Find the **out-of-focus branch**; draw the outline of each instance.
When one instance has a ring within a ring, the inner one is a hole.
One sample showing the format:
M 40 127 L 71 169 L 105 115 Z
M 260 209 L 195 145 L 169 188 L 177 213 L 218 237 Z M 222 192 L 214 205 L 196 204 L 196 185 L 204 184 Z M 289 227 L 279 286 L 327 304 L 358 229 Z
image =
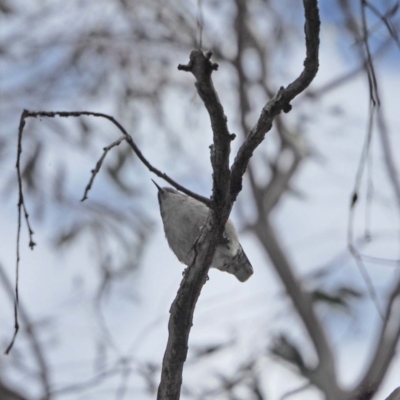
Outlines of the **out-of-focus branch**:
M 25 309 L 21 303 L 19 303 L 19 314 L 23 323 L 25 329 L 32 348 L 32 351 L 36 359 L 39 370 L 40 381 L 41 381 L 43 388 L 43 400 L 50 400 L 50 387 L 49 370 L 45 358 L 43 354 L 42 346 L 40 344 L 33 326 L 27 313 Z M 0 279 L 6 291 L 12 300 L 13 297 L 13 288 L 2 265 L 0 263 Z M 0 388 L 0 399 L 7 399 L 7 397 L 2 397 Z M 16 399 L 19 397 L 15 397 Z
M 0 399 L 3 400 L 28 400 L 27 398 L 22 396 L 22 395 L 7 387 L 3 384 L 0 381 Z
M 291 108 L 290 102 L 299 94 L 306 89 L 314 78 L 318 70 L 319 64 L 318 54 L 319 48 L 319 35 L 320 21 L 317 0 L 303 0 L 305 13 L 306 58 L 304 62 L 304 68 L 299 77 L 285 88 L 281 87 L 277 94 L 266 104 L 262 111 L 258 121 L 249 134 L 239 150 L 231 169 L 232 174 L 231 179 L 231 196 L 235 200 L 242 187 L 242 177 L 248 165 L 248 161 L 251 157 L 256 147 L 261 143 L 264 138 L 266 133 L 271 129 L 274 118 L 283 111 L 288 113 Z
M 272 172 L 272 177 L 267 185 L 260 187 L 255 180 L 253 168 L 249 166 L 249 178 L 258 212 L 258 220 L 253 228 L 269 257 L 306 328 L 317 352 L 319 363 L 313 371 L 307 373 L 307 378 L 324 392 L 339 395 L 343 394 L 337 383 L 334 358 L 331 347 L 322 326 L 315 313 L 310 295 L 302 289 L 301 285 L 293 273 L 293 268 L 281 247 L 268 218 L 270 213 L 287 189 L 291 178 L 298 168 L 304 156 L 304 151 L 295 138 L 289 139 L 288 134 L 280 118 L 276 118 L 277 127 L 282 143 L 282 147 L 291 152 L 293 158 L 288 166 L 282 169 L 277 164 Z M 291 96 L 300 88 L 309 83 L 306 77 L 314 77 L 318 67 L 318 32 L 319 24 L 314 19 L 316 13 L 308 10 L 306 18 L 310 17 L 311 21 L 306 20 L 307 56 L 305 64 L 305 69 L 298 79 L 286 89 Z M 244 38 L 251 37 L 251 33 L 245 26 L 246 5 L 242 2 L 237 0 L 236 4 L 238 9 L 236 23 L 238 30 L 238 53 L 235 64 L 240 80 L 239 92 L 240 96 L 242 130 L 246 129 L 245 116 L 250 107 L 243 81 L 245 77 L 240 60 L 242 54 L 238 54 L 245 48 Z M 242 146 L 232 168 L 232 185 L 234 185 L 234 173 L 241 151 L 246 151 L 245 147 L 251 134 L 263 136 L 261 130 L 256 133 L 257 126 L 262 123 L 263 113 L 258 123 Z M 268 123 L 272 124 L 272 119 L 281 112 L 276 110 L 277 114 L 272 117 L 267 114 Z M 268 91 L 266 85 L 264 90 Z
M 286 138 L 288 134 L 284 125 L 280 117 L 276 117 L 276 126 L 282 141 L 284 141 L 283 147 L 283 151 L 289 151 L 293 159 L 283 169 L 280 165 L 280 159 L 277 160 L 273 168 L 271 179 L 265 187 L 258 187 L 255 181 L 253 173 L 249 173 L 250 181 L 255 197 L 259 212 L 268 216 L 280 200 L 282 196 L 289 188 L 290 181 L 298 169 L 304 157 L 304 150 L 302 147 L 301 138 L 296 138 L 294 135 L 290 141 Z M 280 153 L 280 157 L 285 157 L 285 154 Z M 252 171 L 250 168 L 248 172 Z
M 329 82 L 325 84 L 318 88 L 313 88 L 306 91 L 306 96 L 312 99 L 317 99 L 326 94 L 330 91 L 336 89 L 352 80 L 354 78 L 359 74 L 365 71 L 367 65 L 367 60 L 363 60 L 360 65 L 348 72 L 346 72 Z M 384 41 L 372 55 L 372 59 L 376 59 L 387 51 L 390 46 L 392 42 L 390 38 Z
M 260 220 L 255 226 L 255 231 L 261 243 L 275 267 L 275 269 L 284 285 L 286 290 L 302 320 L 314 344 L 319 360 L 318 364 L 307 376 L 311 383 L 320 388 L 326 395 L 328 399 L 342 399 L 344 394 L 337 383 L 334 359 L 332 351 L 323 328 L 314 311 L 311 295 L 303 290 L 300 283 L 294 274 L 290 264 L 267 218 L 265 215 L 261 224 Z
M 392 150 L 393 148 L 390 143 L 389 130 L 388 130 L 383 110 L 381 107 L 377 112 L 377 120 L 380 136 L 381 141 L 384 154 L 384 162 L 385 162 L 389 178 L 392 184 L 398 208 L 400 213 L 400 186 L 399 175 L 393 154 Z
M 400 387 L 399 387 L 393 391 L 385 400 L 400 400 Z
M 400 282 L 398 282 L 390 295 L 384 324 L 383 325 L 377 342 L 376 347 L 368 368 L 361 381 L 354 390 L 354 399 L 370 399 L 377 390 L 384 377 L 393 358 L 400 335 Z
M 380 337 L 378 341 L 368 369 L 353 392 L 354 399 L 370 399 L 378 389 L 395 354 L 395 349 L 400 337 L 400 280 L 399 277 L 391 294 L 384 315 Z M 369 33 L 365 13 L 365 9 L 369 4 L 365 1 L 361 1 L 362 23 L 362 34 L 360 31 L 351 12 L 348 0 L 341 0 L 340 3 L 346 16 L 348 29 L 353 35 L 355 39 L 364 45 L 366 57 L 360 51 L 360 56 L 363 60 L 370 88 L 370 101 L 372 105 L 380 104 L 379 89 L 376 80 L 372 59 L 369 48 Z M 400 186 L 398 173 L 391 149 L 389 135 L 382 108 L 370 107 L 370 119 L 369 130 L 363 156 L 366 160 L 373 131 L 373 117 L 377 115 L 378 126 L 388 175 L 393 187 L 397 204 L 400 212 Z M 385 16 L 381 14 L 381 19 L 388 28 L 392 38 L 398 43 L 396 39 L 392 34 L 387 24 L 387 18 L 393 10 L 388 10 L 391 12 Z M 353 198 L 350 216 L 353 214 L 353 210 L 357 200 L 357 192 L 355 190 Z M 362 263 L 361 255 L 357 252 L 357 256 L 356 260 L 361 260 Z

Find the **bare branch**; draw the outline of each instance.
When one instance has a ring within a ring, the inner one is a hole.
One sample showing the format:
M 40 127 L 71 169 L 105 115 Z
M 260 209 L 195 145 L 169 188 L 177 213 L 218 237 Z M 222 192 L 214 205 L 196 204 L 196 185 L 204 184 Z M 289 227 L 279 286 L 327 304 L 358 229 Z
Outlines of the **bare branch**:
M 22 186 L 21 161 L 22 145 L 22 140 L 23 130 L 26 122 L 25 119 L 27 115 L 27 111 L 25 110 L 21 113 L 18 135 L 18 143 L 16 167 L 17 170 L 19 198 L 18 203 L 18 220 L 17 227 L 16 250 L 16 274 L 15 287 L 14 310 L 14 333 L 12 339 L 5 352 L 5 354 L 9 354 L 12 349 L 19 330 L 18 314 L 19 294 L 19 273 L 20 251 L 21 219 L 21 213 L 23 208 L 26 225 L 27 225 L 29 236 L 29 247 L 33 250 L 35 243 L 33 240 L 33 234 L 34 234 L 29 221 L 29 215 L 25 204 Z
M 211 160 L 213 168 L 213 195 L 211 207 L 212 212 L 208 221 L 201 231 L 199 238 L 194 245 L 196 255 L 194 261 L 186 270 L 176 297 L 171 307 L 168 328 L 169 333 L 167 345 L 163 360 L 160 383 L 157 396 L 157 400 L 179 400 L 182 382 L 183 366 L 187 356 L 189 335 L 192 325 L 194 310 L 202 288 L 206 281 L 208 271 L 214 255 L 216 247 L 222 240 L 222 234 L 233 204 L 229 197 L 229 180 L 230 176 L 229 163 L 230 142 L 234 137 L 228 133 L 226 117 L 213 85 L 211 78 L 212 71 L 217 69 L 217 65 L 210 61 L 211 53 L 204 54 L 201 50 L 195 50 L 190 53 L 190 61 L 188 65 L 180 65 L 178 69 L 192 72 L 196 79 L 196 87 L 209 113 L 214 135 L 214 142 L 211 152 Z
M 396 165 L 395 160 L 393 153 L 393 147 L 390 141 L 390 137 L 384 113 L 382 108 L 377 110 L 377 119 L 378 127 L 380 135 L 381 142 L 384 154 L 384 160 L 388 173 L 389 178 L 392 184 L 395 196 L 398 209 L 400 212 L 400 187 L 399 172 Z
M 230 143 L 235 138 L 235 134 L 230 134 L 227 125 L 227 119 L 225 115 L 223 107 L 215 90 L 211 77 L 212 71 L 217 70 L 219 65 L 210 61 L 212 55 L 211 51 L 205 54 L 200 50 L 193 50 L 190 55 L 190 62 L 186 65 L 179 65 L 178 69 L 192 72 L 196 79 L 195 85 L 200 98 L 202 99 L 210 117 L 213 134 L 213 145 L 210 146 L 211 152 L 211 161 L 213 168 L 213 198 L 218 214 L 225 206 L 229 201 L 229 188 L 230 176 L 229 165 Z
M 394 288 L 389 298 L 385 319 L 385 323 L 383 324 L 379 338 L 378 338 L 375 350 L 366 373 L 359 384 L 354 390 L 354 396 L 359 396 L 366 393 L 371 397 L 353 397 L 356 398 L 372 398 L 372 396 L 377 390 L 384 377 L 393 358 L 398 341 L 400 337 L 400 282 L 398 282 Z
M 58 116 L 61 117 L 70 117 L 91 116 L 104 118 L 112 122 L 123 134 L 127 138 L 125 139 L 134 152 L 146 167 L 152 172 L 169 183 L 174 187 L 184 193 L 209 206 L 211 205 L 211 200 L 192 192 L 176 182 L 166 174 L 162 172 L 150 164 L 150 162 L 145 158 L 140 150 L 135 143 L 133 139 L 122 125 L 112 116 L 107 114 L 87 111 L 73 111 L 69 112 L 61 111 L 50 112 L 42 111 L 32 111 L 24 110 L 21 119 L 23 119 L 25 125 L 25 118 L 30 117 L 36 118 L 39 117 L 44 117 L 53 118 Z
M 258 121 L 249 134 L 239 150 L 231 169 L 232 174 L 231 179 L 231 196 L 235 200 L 242 187 L 242 178 L 251 157 L 255 149 L 263 140 L 266 134 L 272 127 L 272 123 L 275 117 L 283 111 L 288 113 L 291 108 L 290 102 L 305 89 L 306 89 L 314 78 L 318 70 L 319 64 L 318 58 L 320 21 L 317 0 L 304 0 L 305 15 L 306 57 L 304 64 L 304 69 L 298 78 L 285 88 L 281 87 L 278 92 L 263 108 Z
M 370 108 L 370 117 L 367 132 L 360 159 L 355 181 L 348 219 L 347 242 L 349 251 L 355 260 L 358 268 L 366 284 L 368 292 L 383 322 L 384 319 L 384 312 L 381 308 L 376 291 L 373 285 L 372 281 L 364 264 L 363 259 L 356 246 L 353 239 L 353 227 L 356 205 L 358 204 L 359 192 L 363 174 L 368 160 L 370 156 L 370 148 L 373 130 L 374 120 L 374 114 L 372 106 Z
M 370 100 L 373 106 L 380 105 L 380 100 L 374 64 L 369 44 L 369 36 L 366 15 L 365 11 L 366 5 L 366 0 L 361 0 L 362 8 L 361 6 L 362 24 L 362 32 L 363 34 L 362 41 L 364 45 L 366 56 L 366 67 L 365 69 L 367 74 L 369 86 L 370 94 Z
M 4 400 L 28 400 L 27 398 L 11 389 L 7 387 L 1 382 L 0 383 L 0 398 Z
M 32 351 L 36 359 L 39 369 L 39 374 L 41 382 L 43 387 L 44 395 L 43 400 L 48 400 L 50 397 L 50 385 L 49 372 L 48 368 L 43 352 L 42 348 L 38 339 L 32 323 L 26 311 L 22 306 L 22 304 L 19 304 L 20 315 L 32 348 Z M 13 297 L 13 288 L 2 265 L 0 263 L 0 278 L 6 291 L 12 300 Z
M 24 110 L 20 118 L 19 130 L 18 141 L 17 160 L 16 165 L 18 180 L 19 195 L 18 210 L 19 220 L 20 222 L 21 206 L 24 212 L 24 215 L 29 235 L 29 246 L 32 250 L 36 244 L 33 240 L 33 235 L 34 233 L 31 227 L 29 220 L 29 214 L 28 214 L 24 199 L 22 187 L 22 181 L 21 166 L 22 140 L 23 131 L 25 124 L 25 119 L 27 116 L 26 110 Z M 18 229 L 18 238 L 20 234 L 20 229 Z M 19 253 L 18 255 L 18 262 L 19 260 Z
M 400 387 L 399 387 L 393 391 L 385 400 L 400 400 Z
M 398 2 L 393 5 L 385 14 L 382 14 L 374 5 L 369 2 L 365 0 L 363 0 L 363 4 L 371 10 L 375 15 L 379 17 L 386 27 L 390 35 L 390 36 L 395 42 L 400 49 L 400 40 L 397 32 L 395 28 L 393 27 L 391 22 L 389 18 L 395 14 L 398 10 L 399 6 Z
M 22 184 L 21 164 L 22 142 L 22 137 L 27 118 L 48 117 L 48 118 L 61 117 L 70 117 L 91 116 L 104 118 L 110 121 L 122 132 L 124 136 L 103 149 L 105 151 L 92 172 L 92 176 L 85 190 L 82 202 L 87 198 L 87 194 L 92 186 L 95 176 L 99 171 L 106 155 L 110 149 L 120 144 L 125 139 L 138 157 L 149 170 L 165 180 L 173 186 L 184 193 L 207 205 L 209 208 L 212 203 L 211 200 L 192 192 L 174 181 L 169 176 L 152 166 L 149 162 L 143 155 L 132 138 L 121 124 L 113 117 L 108 114 L 85 111 L 75 111 L 69 112 L 59 111 L 53 112 L 24 110 L 21 115 L 19 127 L 18 146 L 16 167 L 17 171 L 19 192 L 18 211 L 17 241 L 16 246 L 16 278 L 15 287 L 14 318 L 15 320 L 13 337 L 5 352 L 6 355 L 11 351 L 17 336 L 19 328 L 18 317 L 18 309 L 19 295 L 18 291 L 19 285 L 20 240 L 21 226 L 21 212 L 23 211 L 29 235 L 29 247 L 34 248 L 35 244 L 33 237 L 34 232 L 31 227 L 27 210 L 24 199 Z
M 103 148 L 103 152 L 104 151 L 102 155 L 96 164 L 95 168 L 91 171 L 92 175 L 88 184 L 85 189 L 84 194 L 81 200 L 82 202 L 86 200 L 88 198 L 87 195 L 91 188 L 93 184 L 95 178 L 97 174 L 100 170 L 103 162 L 108 152 L 114 147 L 118 146 L 122 141 L 126 140 L 126 136 L 122 136 L 108 146 Z
M 180 396 L 183 366 L 187 356 L 189 334 L 192 325 L 194 309 L 202 287 L 206 280 L 206 276 L 216 248 L 222 237 L 222 233 L 234 202 L 242 188 L 241 183 L 248 163 L 255 149 L 261 142 L 266 132 L 271 128 L 273 118 L 283 110 L 287 112 L 290 110 L 290 101 L 308 86 L 314 77 L 318 69 L 319 23 L 319 14 L 316 0 L 305 0 L 306 18 L 306 34 L 307 56 L 304 64 L 305 69 L 298 79 L 285 89 L 281 88 L 277 95 L 264 107 L 262 116 L 254 131 L 252 131 L 240 149 L 230 175 L 229 164 L 230 142 L 236 137 L 230 134 L 227 125 L 227 120 L 211 79 L 211 73 L 219 67 L 210 61 L 211 53 L 204 54 L 201 50 L 192 51 L 189 64 L 177 66 L 181 70 L 192 72 L 196 79 L 196 88 L 210 116 L 214 142 L 211 148 L 211 160 L 213 168 L 213 195 L 211 209 L 215 211 L 211 213 L 207 226 L 202 229 L 201 237 L 195 245 L 196 257 L 192 265 L 187 268 L 178 293 L 170 309 L 169 334 L 166 350 L 164 355 L 160 382 L 157 400 L 178 400 Z M 330 351 L 329 346 L 322 346 L 322 350 Z M 327 354 L 330 362 L 333 369 L 331 354 Z M 325 344 L 326 339 L 321 330 L 322 340 Z
M 117 360 L 112 367 L 106 370 L 100 372 L 96 375 L 92 377 L 85 381 L 80 382 L 76 382 L 72 384 L 62 387 L 53 389 L 51 392 L 51 395 L 62 396 L 60 395 L 75 393 L 73 392 L 79 393 L 97 386 L 98 385 L 104 384 L 105 380 L 121 373 L 122 370 L 120 360 Z
M 168 325 L 168 340 L 167 345 L 163 359 L 160 384 L 158 389 L 157 400 L 179 400 L 182 381 L 183 366 L 187 356 L 189 335 L 193 322 L 193 316 L 195 307 L 202 288 L 207 279 L 207 274 L 214 255 L 218 240 L 222 233 L 220 227 L 216 227 L 216 224 L 212 225 L 214 221 L 210 219 L 205 227 L 202 229 L 201 236 L 195 245 L 196 255 L 194 262 L 186 268 L 183 279 L 175 299 L 170 308 L 170 317 Z
M 328 92 L 341 86 L 348 82 L 360 73 L 366 70 L 367 66 L 367 60 L 362 60 L 359 66 L 356 67 L 350 71 L 342 74 L 331 81 L 318 88 L 315 88 L 307 90 L 306 94 L 309 98 L 314 99 L 318 98 L 328 93 Z M 386 52 L 392 42 L 390 38 L 384 41 L 376 50 L 372 55 L 372 59 L 376 59 Z
M 318 365 L 311 371 L 306 376 L 311 382 L 322 390 L 326 394 L 331 393 L 330 399 L 341 399 L 342 393 L 337 383 L 334 358 L 332 350 L 330 346 L 323 328 L 315 313 L 312 302 L 311 295 L 303 290 L 300 283 L 293 272 L 289 262 L 277 239 L 269 222 L 265 215 L 263 223 L 258 223 L 255 227 L 257 236 L 276 268 L 275 269 L 283 283 L 288 294 L 292 300 L 294 306 L 301 318 L 315 347 L 319 361 Z M 322 379 L 323 375 L 326 379 Z

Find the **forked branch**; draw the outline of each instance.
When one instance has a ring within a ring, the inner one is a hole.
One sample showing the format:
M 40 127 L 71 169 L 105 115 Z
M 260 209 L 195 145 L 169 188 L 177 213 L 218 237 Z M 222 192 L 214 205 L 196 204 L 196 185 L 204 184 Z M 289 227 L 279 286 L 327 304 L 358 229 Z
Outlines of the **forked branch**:
M 205 54 L 200 50 L 192 51 L 189 64 L 177 67 L 181 70 L 192 72 L 196 79 L 196 88 L 209 114 L 213 133 L 213 145 L 211 145 L 211 161 L 213 169 L 213 194 L 211 208 L 213 212 L 209 221 L 196 245 L 197 256 L 193 264 L 187 268 L 176 297 L 170 309 L 170 318 L 168 326 L 169 334 L 166 350 L 164 355 L 160 382 L 157 400 L 178 400 L 180 396 L 183 366 L 187 355 L 189 334 L 192 325 L 194 310 L 208 271 L 217 244 L 222 238 L 222 233 L 234 202 L 242 188 L 242 180 L 249 161 L 254 151 L 261 142 L 267 132 L 271 129 L 273 120 L 281 111 L 287 112 L 291 110 L 290 101 L 305 89 L 316 75 L 318 67 L 319 28 L 320 24 L 317 0 L 304 0 L 306 22 L 305 27 L 307 55 L 304 65 L 304 70 L 296 80 L 285 89 L 281 88 L 276 96 L 263 108 L 261 116 L 258 122 L 242 145 L 230 171 L 229 164 L 230 142 L 234 139 L 234 135 L 230 134 L 227 125 L 227 120 L 221 103 L 212 82 L 211 73 L 219 67 L 210 61 L 211 52 Z

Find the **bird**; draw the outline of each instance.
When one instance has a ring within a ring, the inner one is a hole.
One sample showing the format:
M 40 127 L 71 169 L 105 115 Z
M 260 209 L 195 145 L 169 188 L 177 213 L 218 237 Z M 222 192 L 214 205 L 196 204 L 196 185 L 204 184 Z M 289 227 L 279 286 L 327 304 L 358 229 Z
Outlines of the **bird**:
M 206 205 L 199 201 L 170 187 L 160 187 L 156 182 L 152 180 L 158 190 L 158 200 L 166 238 L 169 246 L 180 262 L 188 266 L 192 264 L 195 256 L 195 244 L 198 239 L 210 213 L 210 209 Z M 241 283 L 247 281 L 253 273 L 253 268 L 244 251 L 239 241 L 238 234 L 232 221 L 228 218 L 223 235 L 224 241 L 217 246 L 210 268 L 213 268 L 233 274 Z

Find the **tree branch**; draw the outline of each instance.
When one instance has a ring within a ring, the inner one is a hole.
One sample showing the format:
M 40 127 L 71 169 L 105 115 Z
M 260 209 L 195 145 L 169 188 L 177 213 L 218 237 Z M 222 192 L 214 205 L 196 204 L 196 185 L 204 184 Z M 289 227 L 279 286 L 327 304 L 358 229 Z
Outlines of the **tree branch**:
M 125 139 L 134 152 L 146 167 L 152 172 L 169 183 L 178 190 L 203 203 L 210 207 L 211 200 L 195 193 L 187 189 L 175 181 L 166 174 L 156 168 L 145 158 L 140 150 L 135 143 L 132 137 L 120 123 L 112 116 L 103 113 L 84 111 L 73 111 L 69 112 L 61 111 L 50 112 L 42 111 L 34 111 L 24 110 L 21 117 L 23 121 L 23 125 L 25 125 L 25 119 L 29 117 L 37 118 L 38 117 L 44 117 L 53 118 L 58 116 L 61 117 L 70 117 L 91 116 L 104 118 L 112 122 L 122 133 L 127 138 Z
M 43 390 L 43 400 L 50 400 L 50 380 L 49 375 L 50 375 L 48 366 L 44 356 L 42 347 L 38 339 L 33 325 L 24 307 L 19 303 L 19 309 L 21 318 L 27 334 L 29 341 L 31 345 L 33 354 L 36 359 L 39 369 L 39 376 L 42 384 Z M 3 286 L 11 299 L 13 298 L 13 288 L 11 283 L 2 265 L 0 263 L 0 281 L 2 282 Z M 0 392 L 0 399 L 4 399 L 1 395 L 1 389 Z
M 187 268 L 176 297 L 170 309 L 170 318 L 168 326 L 169 334 L 166 350 L 164 355 L 157 400 L 178 400 L 180 396 L 183 366 L 187 356 L 189 335 L 192 324 L 194 311 L 196 303 L 206 279 L 208 270 L 217 246 L 221 239 L 224 228 L 234 202 L 242 188 L 241 184 L 246 168 L 255 148 L 260 144 L 266 133 L 271 127 L 273 118 L 283 110 L 287 112 L 290 110 L 290 101 L 308 86 L 318 70 L 319 20 L 317 0 L 305 0 L 306 18 L 306 35 L 307 57 L 304 64 L 305 68 L 300 77 L 285 89 L 281 88 L 277 95 L 264 108 L 260 120 L 241 147 L 230 172 L 229 165 L 230 142 L 236 137 L 230 134 L 227 125 L 227 120 L 211 79 L 211 73 L 219 67 L 210 61 L 211 53 L 204 54 L 200 49 L 191 52 L 189 65 L 179 65 L 178 69 L 192 72 L 196 79 L 196 87 L 199 95 L 202 99 L 210 116 L 214 140 L 211 149 L 211 161 L 213 169 L 213 194 L 209 221 L 202 230 L 199 240 L 195 244 L 196 256 L 192 265 Z
M 361 381 L 354 390 L 354 399 L 370 399 L 377 390 L 384 377 L 393 358 L 398 341 L 400 337 L 400 282 L 398 282 L 390 295 L 387 308 L 385 322 L 382 327 L 380 335 L 378 339 L 374 354 L 371 360 L 368 368 Z
M 161 379 L 158 390 L 157 400 L 179 400 L 182 381 L 183 366 L 187 356 L 189 335 L 193 322 L 193 318 L 194 310 L 202 288 L 207 279 L 207 274 L 215 252 L 218 238 L 221 234 L 215 223 L 212 225 L 213 221 L 210 218 L 207 224 L 202 231 L 201 236 L 195 246 L 196 256 L 193 264 L 187 267 L 184 273 L 184 277 L 182 281 L 176 297 L 170 308 L 170 317 L 168 325 L 168 340 L 163 359 L 161 374 Z
M 311 382 L 322 390 L 326 395 L 330 394 L 329 399 L 342 399 L 342 393 L 337 384 L 334 357 L 323 328 L 314 311 L 311 296 L 301 288 L 301 285 L 294 274 L 288 260 L 285 255 L 280 245 L 266 216 L 264 216 L 264 220 L 256 224 L 255 230 L 260 241 L 274 265 L 275 269 L 284 285 L 286 290 L 303 322 L 315 347 L 318 357 L 319 362 L 312 372 L 306 376 Z
M 85 189 L 84 194 L 81 200 L 82 202 L 86 200 L 88 197 L 87 198 L 88 193 L 92 187 L 95 178 L 97 174 L 100 170 L 103 162 L 106 156 L 110 150 L 114 147 L 118 146 L 122 141 L 126 140 L 126 136 L 123 136 L 118 139 L 112 143 L 110 145 L 103 148 L 103 153 L 102 155 L 96 164 L 95 168 L 91 171 L 92 175 L 88 184 Z
M 230 134 L 227 125 L 227 119 L 225 115 L 223 107 L 215 90 L 211 77 L 212 70 L 218 70 L 218 65 L 209 61 L 212 55 L 211 51 L 204 54 L 201 50 L 195 50 L 191 52 L 189 64 L 185 65 L 179 65 L 178 69 L 192 72 L 196 79 L 195 85 L 200 98 L 202 99 L 210 117 L 213 134 L 213 145 L 210 146 L 211 152 L 211 161 L 213 168 L 213 199 L 218 216 L 230 200 L 229 196 L 230 174 L 229 165 L 230 143 L 235 138 L 235 134 Z
M 210 216 L 206 224 L 202 229 L 199 238 L 194 245 L 196 255 L 192 265 L 188 266 L 186 270 L 176 297 L 170 309 L 170 317 L 168 325 L 169 334 L 161 371 L 161 379 L 157 396 L 157 400 L 178 400 L 180 396 L 183 367 L 187 355 L 189 334 L 193 323 L 194 310 L 202 288 L 207 279 L 207 274 L 217 246 L 222 240 L 222 235 L 233 204 L 229 196 L 229 184 L 230 178 L 229 163 L 230 143 L 234 136 L 230 135 L 227 126 L 227 120 L 211 79 L 211 72 L 217 69 L 217 65 L 210 61 L 211 53 L 204 54 L 201 50 L 194 50 L 190 55 L 190 62 L 186 65 L 179 65 L 178 69 L 192 72 L 196 79 L 196 87 L 209 113 L 214 136 L 214 143 L 211 150 L 211 159 L 213 170 L 213 193 Z
M 82 201 L 86 200 L 88 191 L 91 189 L 94 179 L 101 167 L 103 161 L 109 150 L 118 145 L 125 139 L 132 149 L 145 166 L 152 172 L 169 183 L 177 189 L 191 197 L 203 203 L 209 207 L 213 204 L 211 200 L 195 193 L 182 186 L 173 180 L 167 175 L 151 165 L 149 161 L 145 158 L 131 136 L 119 122 L 112 116 L 102 113 L 83 111 L 74 111 L 70 112 L 58 111 L 52 112 L 23 110 L 20 119 L 18 139 L 18 145 L 16 166 L 18 179 L 19 196 L 18 205 L 18 217 L 16 247 L 16 276 L 15 289 L 14 312 L 14 333 L 12 339 L 5 352 L 6 355 L 11 351 L 17 336 L 19 330 L 18 315 L 18 309 L 19 295 L 18 291 L 19 285 L 20 240 L 21 228 L 21 216 L 23 211 L 29 235 L 29 246 L 33 249 L 36 244 L 33 240 L 33 231 L 30 224 L 28 211 L 25 204 L 22 185 L 21 163 L 22 145 L 22 141 L 23 133 L 27 118 L 48 117 L 48 118 L 63 117 L 70 117 L 91 116 L 104 118 L 110 121 L 123 133 L 123 137 L 115 141 L 103 149 L 104 153 L 97 163 L 90 180 L 86 187 Z
M 318 70 L 319 62 L 318 58 L 320 21 L 317 0 L 304 0 L 305 18 L 306 56 L 304 63 L 304 68 L 299 77 L 285 88 L 281 87 L 278 92 L 263 108 L 258 121 L 249 134 L 239 150 L 231 169 L 231 197 L 235 200 L 242 187 L 242 178 L 247 167 L 249 160 L 257 146 L 262 142 L 266 134 L 272 127 L 272 123 L 275 117 L 283 111 L 288 113 L 291 109 L 290 102 L 299 94 L 306 89 L 314 78 Z
M 400 400 L 400 387 L 399 387 L 395 389 L 385 400 Z

